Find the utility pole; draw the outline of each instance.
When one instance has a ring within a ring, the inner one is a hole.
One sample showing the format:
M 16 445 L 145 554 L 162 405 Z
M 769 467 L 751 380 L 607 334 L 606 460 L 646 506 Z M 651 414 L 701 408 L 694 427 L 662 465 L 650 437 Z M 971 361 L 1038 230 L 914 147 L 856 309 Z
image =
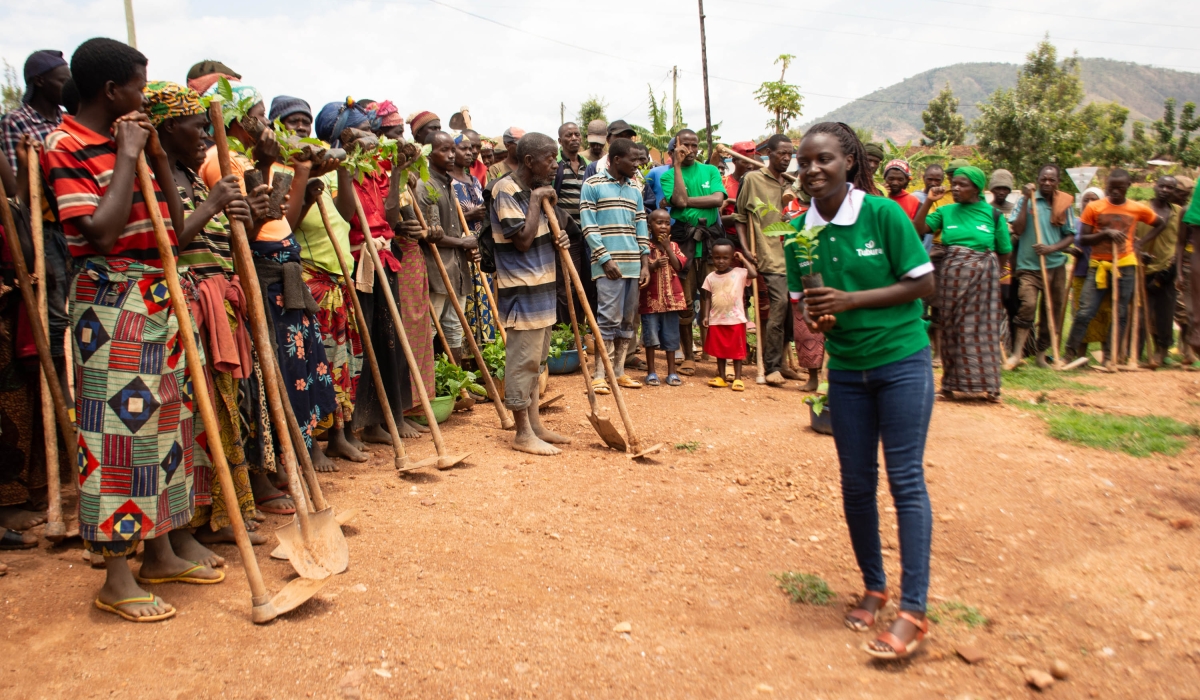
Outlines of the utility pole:
M 707 64 L 705 27 L 705 16 L 703 6 L 703 0 L 698 0 L 699 10 L 700 30 L 702 65 L 702 73 L 704 97 L 706 128 L 708 151 L 708 157 L 711 157 L 713 150 L 711 118 Z
M 677 95 L 677 86 L 678 70 L 677 66 L 673 66 L 672 73 L 672 101 L 671 124 L 671 131 L 673 135 L 677 128 L 676 114 L 678 110 Z
M 565 123 L 565 103 L 560 102 L 560 125 Z
M 124 0 L 124 4 L 127 32 L 127 42 L 130 47 L 137 48 L 135 27 L 132 0 Z

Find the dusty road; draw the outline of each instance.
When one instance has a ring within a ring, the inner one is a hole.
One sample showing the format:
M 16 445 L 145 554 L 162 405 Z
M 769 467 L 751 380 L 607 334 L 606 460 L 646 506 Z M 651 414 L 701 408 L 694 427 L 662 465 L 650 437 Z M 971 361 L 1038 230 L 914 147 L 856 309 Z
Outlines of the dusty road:
M 857 648 L 865 639 L 841 626 L 842 611 L 861 589 L 843 521 L 832 439 L 808 431 L 801 393 L 750 385 L 744 394 L 708 389 L 709 363 L 684 388 L 648 388 L 627 395 L 646 442 L 668 442 L 671 449 L 641 464 L 604 449 L 586 422 L 579 375 L 552 378 L 550 391 L 568 394 L 547 417 L 550 426 L 577 438 L 561 458 L 532 458 L 511 451 L 488 405 L 453 417 L 445 428 L 450 449 L 475 452 L 461 468 L 397 477 L 383 453 L 323 480 L 335 506 L 362 510 L 347 530 L 352 566 L 305 607 L 265 627 L 249 623 L 249 590 L 233 546 L 223 546 L 230 578 L 220 586 L 161 585 L 152 589 L 180 608 L 176 619 L 153 625 L 130 625 L 90 605 L 103 576 L 82 563 L 78 546 L 2 554 L 11 572 L 0 580 L 0 695 L 6 698 L 338 698 L 644 697 L 999 698 L 1031 696 L 1018 663 L 1046 671 L 1055 659 L 1067 664 L 1070 676 L 1045 692 L 1058 697 L 1200 698 L 1200 615 L 1190 596 L 1200 570 L 1200 505 L 1200 461 L 1195 439 L 1178 457 L 1138 458 L 1065 444 L 1048 437 L 1042 419 L 1016 405 L 937 404 L 926 457 L 935 517 L 931 603 L 973 605 L 989 622 L 974 628 L 945 615 L 918 656 L 908 663 L 876 665 Z M 1085 395 L 1055 390 L 1052 396 L 1200 421 L 1200 373 L 1082 374 L 1079 381 L 1105 388 Z M 777 587 L 771 574 L 789 570 L 818 574 L 838 593 L 829 607 L 793 605 Z M 893 593 L 899 581 L 893 513 L 881 481 L 888 572 Z M 292 570 L 258 550 L 268 584 L 277 589 Z M 970 666 L 955 651 L 969 643 L 988 657 Z M 408 444 L 415 458 L 433 454 L 427 440 Z

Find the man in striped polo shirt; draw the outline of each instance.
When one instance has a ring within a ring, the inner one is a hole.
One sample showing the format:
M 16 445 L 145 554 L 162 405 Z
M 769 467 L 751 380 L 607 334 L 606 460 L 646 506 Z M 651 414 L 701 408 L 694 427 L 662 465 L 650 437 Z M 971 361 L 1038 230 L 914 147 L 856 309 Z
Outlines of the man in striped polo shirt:
M 562 453 L 556 445 L 569 443 L 571 439 L 548 430 L 541 424 L 538 412 L 538 378 L 548 357 L 551 333 L 556 317 L 556 245 L 566 249 L 570 244 L 564 232 L 556 243 L 543 212 L 543 202 L 557 203 L 557 195 L 551 185 L 556 166 L 557 145 L 553 139 L 541 133 L 528 133 L 514 146 L 517 164 L 514 170 L 494 183 L 491 217 L 495 253 L 498 319 L 507 331 L 504 404 L 513 411 L 516 427 L 513 449 L 531 454 L 549 456 Z M 565 213 L 555 208 L 561 226 L 565 227 Z
M 641 155 L 638 145 L 628 138 L 616 138 L 609 145 L 608 166 L 585 181 L 580 194 L 580 210 L 584 234 L 591 252 L 591 268 L 597 291 L 597 319 L 601 335 L 616 368 L 623 372 L 626 356 L 635 336 L 635 325 L 638 315 L 639 288 L 649 281 L 649 236 L 641 188 L 635 184 L 634 178 Z M 609 393 L 602 362 L 597 364 L 592 383 L 597 393 Z M 640 388 L 641 384 L 624 373 L 616 380 L 622 388 Z

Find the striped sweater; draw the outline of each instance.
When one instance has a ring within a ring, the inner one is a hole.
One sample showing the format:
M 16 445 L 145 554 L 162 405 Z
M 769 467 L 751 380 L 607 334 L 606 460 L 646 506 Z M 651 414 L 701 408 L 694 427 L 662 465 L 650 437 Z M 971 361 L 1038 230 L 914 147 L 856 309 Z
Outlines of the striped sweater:
M 605 170 L 585 180 L 580 195 L 580 216 L 584 234 L 591 252 L 591 268 L 592 280 L 604 276 L 603 265 L 611 260 L 617 264 L 623 278 L 639 278 L 641 271 L 641 258 L 650 253 L 647 220 L 641 192 L 631 181 L 617 181 Z

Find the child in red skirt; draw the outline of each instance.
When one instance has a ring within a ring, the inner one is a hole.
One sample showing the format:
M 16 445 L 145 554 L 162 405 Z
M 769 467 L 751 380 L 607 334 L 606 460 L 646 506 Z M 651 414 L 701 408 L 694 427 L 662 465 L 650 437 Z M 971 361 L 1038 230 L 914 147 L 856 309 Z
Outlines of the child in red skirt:
M 717 372 L 708 385 L 720 389 L 731 385 L 725 381 L 726 361 L 731 359 L 734 370 L 733 391 L 744 391 L 745 385 L 741 378 L 742 364 L 747 355 L 746 336 L 747 319 L 744 307 L 744 290 L 757 275 L 754 265 L 738 252 L 729 239 L 719 239 L 711 247 L 711 258 L 715 269 L 703 282 L 700 315 L 702 325 L 708 329 L 704 347 L 704 352 L 717 358 Z M 745 267 L 733 267 L 735 260 Z

